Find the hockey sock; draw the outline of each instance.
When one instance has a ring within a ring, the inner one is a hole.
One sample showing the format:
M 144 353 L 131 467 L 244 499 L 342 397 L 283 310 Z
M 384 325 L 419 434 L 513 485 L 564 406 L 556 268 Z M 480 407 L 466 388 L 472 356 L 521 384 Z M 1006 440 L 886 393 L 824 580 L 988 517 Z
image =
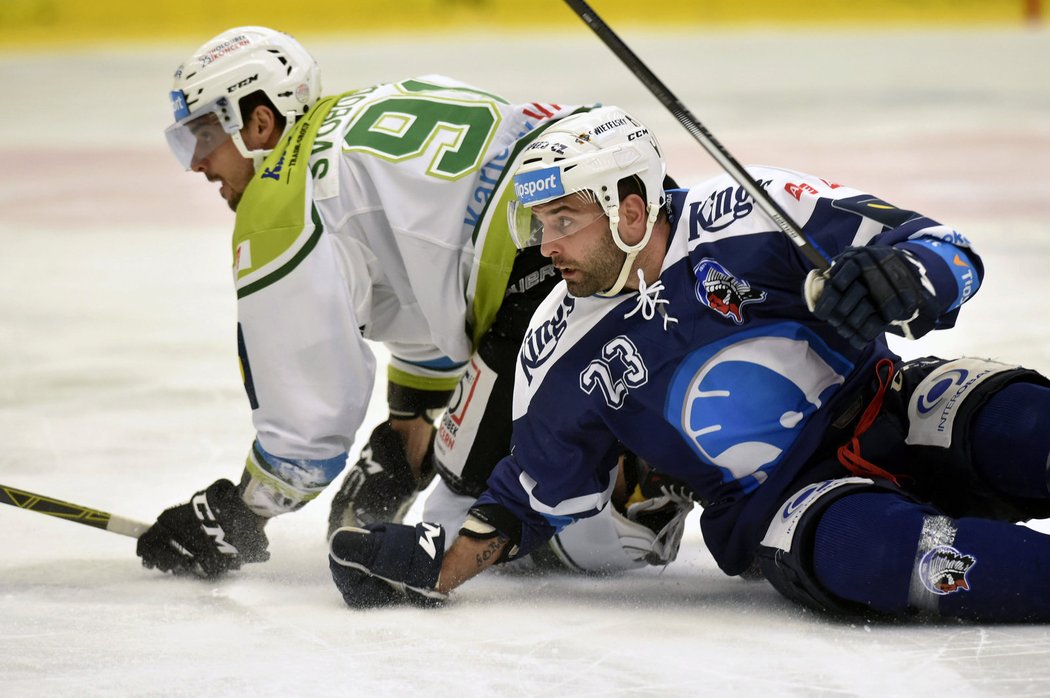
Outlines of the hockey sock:
M 977 413 L 971 430 L 973 466 L 987 482 L 1003 493 L 1030 498 L 1050 497 L 1048 482 L 1048 456 L 1050 452 L 1050 388 L 1023 382 L 1009 385 L 993 396 Z
M 935 510 L 891 493 L 864 493 L 849 495 L 831 504 L 821 517 L 815 533 L 813 563 L 815 577 L 826 590 L 842 599 L 867 605 L 878 612 L 902 615 L 924 610 L 946 617 L 985 622 L 1050 622 L 1050 537 L 1021 526 L 983 519 L 965 518 L 957 520 L 938 514 Z

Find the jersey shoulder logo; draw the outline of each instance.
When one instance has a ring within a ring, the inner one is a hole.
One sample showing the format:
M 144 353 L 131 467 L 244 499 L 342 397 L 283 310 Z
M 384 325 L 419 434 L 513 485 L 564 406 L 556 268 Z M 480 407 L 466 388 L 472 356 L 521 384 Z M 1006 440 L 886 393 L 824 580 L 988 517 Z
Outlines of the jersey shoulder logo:
M 744 307 L 749 304 L 763 302 L 767 293 L 752 288 L 747 281 L 736 278 L 731 272 L 718 262 L 710 258 L 703 258 L 694 267 L 694 273 L 697 279 L 695 290 L 697 299 L 706 306 L 739 325 L 744 322 Z

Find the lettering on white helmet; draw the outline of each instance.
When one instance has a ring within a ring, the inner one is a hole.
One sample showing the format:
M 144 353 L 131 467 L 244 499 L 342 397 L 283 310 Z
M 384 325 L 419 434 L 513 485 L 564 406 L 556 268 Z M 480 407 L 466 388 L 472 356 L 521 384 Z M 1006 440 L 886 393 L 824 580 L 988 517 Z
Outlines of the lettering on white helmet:
M 207 66 L 216 60 L 237 51 L 239 49 L 251 45 L 252 41 L 248 36 L 242 34 L 231 38 L 211 48 L 205 53 L 196 57 L 202 68 Z
M 599 135 L 609 130 L 622 126 L 627 125 L 628 121 L 624 118 L 617 118 L 606 122 L 594 128 L 592 132 L 593 135 Z
M 257 73 L 252 76 L 242 80 L 232 85 L 228 86 L 226 90 L 227 94 L 231 93 L 252 83 L 259 79 L 259 74 Z
M 564 196 L 565 192 L 561 177 L 560 168 L 550 167 L 539 170 L 519 174 L 514 176 L 515 194 L 521 203 L 527 205 Z
M 185 95 L 182 90 L 174 90 L 170 92 L 170 97 L 175 119 L 177 121 L 189 116 L 190 112 L 186 100 Z

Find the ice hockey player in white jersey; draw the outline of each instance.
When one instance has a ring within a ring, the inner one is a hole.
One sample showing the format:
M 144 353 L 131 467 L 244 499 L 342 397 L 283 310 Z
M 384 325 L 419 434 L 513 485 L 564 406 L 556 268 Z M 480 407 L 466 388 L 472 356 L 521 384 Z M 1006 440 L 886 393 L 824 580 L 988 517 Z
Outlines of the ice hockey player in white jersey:
M 514 234 L 520 245 L 539 245 L 565 279 L 536 312 L 521 350 L 515 379 L 513 453 L 501 461 L 447 554 L 431 554 L 423 543 L 443 539 L 444 529 L 392 524 L 340 530 L 331 539 L 331 566 L 338 589 L 353 607 L 411 600 L 434 602 L 485 567 L 526 554 L 567 525 L 607 507 L 617 451 L 624 445 L 658 470 L 685 482 L 707 502 L 700 519 L 705 542 L 723 572 L 736 576 L 757 563 L 766 579 L 784 595 L 822 611 L 847 614 L 932 615 L 989 622 L 1050 621 L 1050 537 L 1013 522 L 1050 516 L 1050 381 L 1032 370 L 978 358 L 902 360 L 886 346 L 885 331 L 915 337 L 953 325 L 962 305 L 978 291 L 984 271 L 979 257 L 959 231 L 845 185 L 781 168 L 753 167 L 747 170 L 833 264 L 819 273 L 736 181 L 723 175 L 686 190 L 661 189 L 662 156 L 649 129 L 617 108 L 603 108 L 561 120 L 528 148 L 515 176 Z
M 588 108 L 539 103 L 513 105 L 498 96 L 443 76 L 428 76 L 322 97 L 318 65 L 293 37 L 264 27 L 238 27 L 209 40 L 177 69 L 172 96 L 175 120 L 166 135 L 182 165 L 214 182 L 236 216 L 231 252 L 237 299 L 237 341 L 244 383 L 257 433 L 237 485 L 224 477 L 165 513 L 139 541 L 138 552 L 147 567 L 210 577 L 268 557 L 264 523 L 311 501 L 341 473 L 370 400 L 377 365 L 367 340 L 383 342 L 393 356 L 387 372 L 391 419 L 376 427 L 333 501 L 331 527 L 398 519 L 437 469 L 442 475 L 427 516 L 457 526 L 482 489 L 493 466 L 509 449 L 513 363 L 531 312 L 558 280 L 552 265 L 535 251 L 517 252 L 508 234 L 505 207 L 513 197 L 508 165 L 556 119 Z M 567 531 L 551 559 L 584 569 L 626 569 L 674 555 L 674 534 L 692 501 L 673 497 L 640 467 L 626 467 L 621 512 L 582 526 L 576 553 Z M 452 402 L 435 445 L 434 418 L 453 396 Z

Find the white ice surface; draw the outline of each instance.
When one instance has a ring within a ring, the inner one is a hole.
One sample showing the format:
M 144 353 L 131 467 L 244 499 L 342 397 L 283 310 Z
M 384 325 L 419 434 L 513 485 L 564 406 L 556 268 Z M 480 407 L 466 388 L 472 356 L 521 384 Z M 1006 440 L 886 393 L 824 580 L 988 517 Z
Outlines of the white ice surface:
M 445 609 L 350 612 L 329 580 L 323 536 L 330 495 L 268 526 L 273 559 L 213 584 L 167 577 L 140 568 L 131 538 L 0 506 L 0 692 L 6 696 L 573 696 L 1050 695 L 1050 630 L 1044 626 L 876 625 L 815 617 L 780 598 L 768 585 L 724 577 L 713 565 L 692 518 L 679 561 L 663 571 L 649 570 L 612 579 L 484 577 L 470 582 Z M 238 377 L 228 234 L 231 219 L 213 185 L 179 170 L 163 144 L 170 74 L 190 46 L 161 44 L 145 49 L 118 48 L 66 53 L 0 54 L 0 84 L 7 86 L 0 116 L 0 482 L 147 521 L 218 477 L 237 478 L 253 433 Z M 1050 263 L 1050 35 L 1034 30 L 826 33 L 622 34 L 644 60 L 740 161 L 781 165 L 845 182 L 954 225 L 976 242 L 987 265 L 988 280 L 955 329 L 898 349 L 909 356 L 977 354 L 1050 371 L 1047 268 Z M 661 134 L 674 174 L 684 183 L 717 173 L 717 167 L 629 72 L 583 27 L 560 36 L 459 36 L 399 42 L 325 39 L 313 42 L 329 91 L 441 71 L 520 100 L 617 102 Z M 380 389 L 366 425 L 384 417 Z

